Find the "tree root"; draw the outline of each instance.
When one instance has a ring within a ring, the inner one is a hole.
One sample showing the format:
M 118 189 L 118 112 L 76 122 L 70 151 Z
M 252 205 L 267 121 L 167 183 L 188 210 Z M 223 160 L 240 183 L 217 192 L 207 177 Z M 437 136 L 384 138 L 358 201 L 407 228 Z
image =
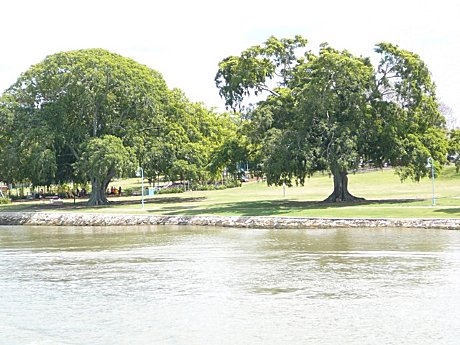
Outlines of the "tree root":
M 348 192 L 342 193 L 345 195 L 337 195 L 337 193 L 333 192 L 326 199 L 321 202 L 325 203 L 329 203 L 348 202 L 354 202 L 363 201 L 366 199 L 361 197 L 357 197 Z

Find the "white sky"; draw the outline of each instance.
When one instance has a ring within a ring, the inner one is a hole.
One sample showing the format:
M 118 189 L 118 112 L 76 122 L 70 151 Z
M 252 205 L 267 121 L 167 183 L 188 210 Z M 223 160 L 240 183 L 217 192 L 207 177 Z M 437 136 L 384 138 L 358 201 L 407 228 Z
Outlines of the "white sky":
M 0 64 L 0 93 L 10 86 L 22 72 L 49 55 L 62 51 L 98 47 L 132 58 L 162 73 L 169 87 L 179 87 L 193 101 L 200 101 L 223 110 L 224 101 L 219 98 L 214 82 L 218 62 L 229 55 L 236 55 L 250 46 L 261 43 L 272 35 L 281 38 L 299 34 L 310 40 L 310 49 L 317 49 L 320 42 L 327 42 L 337 49 L 347 49 L 357 55 L 372 56 L 375 43 L 387 41 L 419 54 L 428 65 L 438 88 L 438 97 L 454 110 L 460 126 L 460 2 L 453 0 L 388 0 L 384 1 L 360 0 L 286 0 L 282 1 L 266 0 L 165 0 L 161 1 L 133 0 L 15 0 L 0 2 L 0 33 L 1 41 Z

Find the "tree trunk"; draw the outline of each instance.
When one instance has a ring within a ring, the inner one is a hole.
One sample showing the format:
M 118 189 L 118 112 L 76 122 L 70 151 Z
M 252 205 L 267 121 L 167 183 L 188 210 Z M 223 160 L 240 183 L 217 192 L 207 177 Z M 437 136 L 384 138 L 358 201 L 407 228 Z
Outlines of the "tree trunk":
M 90 198 L 87 203 L 88 206 L 105 205 L 109 204 L 109 202 L 106 196 L 106 190 L 110 181 L 110 179 L 105 180 L 101 180 L 97 178 L 92 178 L 91 181 L 92 188 L 91 189 L 91 194 Z
M 334 185 L 334 191 L 323 201 L 329 203 L 336 202 L 353 201 L 357 201 L 364 200 L 364 198 L 354 197 L 348 190 L 348 176 L 347 178 L 348 173 L 345 171 L 333 171 Z

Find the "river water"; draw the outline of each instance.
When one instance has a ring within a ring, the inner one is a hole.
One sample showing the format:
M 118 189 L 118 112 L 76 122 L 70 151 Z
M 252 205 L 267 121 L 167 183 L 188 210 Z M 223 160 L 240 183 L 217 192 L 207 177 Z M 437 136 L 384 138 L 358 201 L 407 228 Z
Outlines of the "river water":
M 0 345 L 71 344 L 99 345 L 134 344 L 252 344 L 458 344 L 460 340 L 460 232 L 452 231 L 392 229 L 263 230 L 193 227 L 16 227 L 0 226 Z

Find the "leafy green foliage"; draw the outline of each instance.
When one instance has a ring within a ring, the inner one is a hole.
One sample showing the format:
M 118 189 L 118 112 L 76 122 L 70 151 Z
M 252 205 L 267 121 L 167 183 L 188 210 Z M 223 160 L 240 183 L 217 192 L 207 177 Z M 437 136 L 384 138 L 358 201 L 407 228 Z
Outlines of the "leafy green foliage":
M 154 136 L 147 136 L 141 139 L 141 144 L 135 145 L 138 149 L 143 148 L 141 163 L 145 169 L 146 175 L 153 179 L 161 175 L 172 181 L 181 180 L 198 181 L 205 182 L 211 177 L 208 168 L 211 152 L 222 143 L 225 137 L 229 135 L 234 135 L 236 128 L 228 114 L 217 114 L 213 111 L 205 108 L 202 104 L 189 102 L 187 98 L 178 90 L 173 90 L 167 109 L 168 119 Z
M 444 127 L 445 119 L 439 111 L 439 106 L 435 93 L 435 85 L 432 81 L 428 68 L 418 55 L 401 49 L 389 43 L 382 43 L 377 45 L 376 51 L 382 55 L 376 74 L 376 86 L 379 98 L 373 104 L 378 124 L 382 126 L 380 132 L 374 132 L 375 138 L 387 144 L 380 146 L 380 150 L 374 151 L 398 168 L 397 171 L 402 179 L 411 178 L 417 181 L 428 174 L 429 170 L 426 166 L 427 158 L 431 156 L 434 160 L 438 171 L 446 161 L 447 145 Z M 373 158 L 378 159 L 375 154 Z
M 79 160 L 74 164 L 77 172 L 82 176 L 86 177 L 91 180 L 92 188 L 91 197 L 89 203 L 94 205 L 107 203 L 105 192 L 112 178 L 116 176 L 123 177 L 134 171 L 137 166 L 137 162 L 134 154 L 134 150 L 123 145 L 122 139 L 111 135 L 105 135 L 101 137 L 92 138 L 83 144 L 81 149 L 83 153 Z
M 210 170 L 212 174 L 219 176 L 222 174 L 225 169 L 231 175 L 237 180 L 240 172 L 238 168 L 238 164 L 245 161 L 248 156 L 247 147 L 244 142 L 235 137 L 232 137 L 225 140 L 219 147 L 215 149 L 211 158 L 210 165 Z
M 5 197 L 0 197 L 0 205 L 4 205 L 12 203 L 11 202 L 11 200 Z
M 378 44 L 376 50 L 382 57 L 375 69 L 368 58 L 354 56 L 347 51 L 339 51 L 323 43 L 318 55 L 304 50 L 306 40 L 300 37 L 291 40 L 271 38 L 262 45 L 250 48 L 237 57 L 230 57 L 220 62 L 215 81 L 228 106 L 237 109 L 253 93 L 269 91 L 268 97 L 258 102 L 257 106 L 245 115 L 252 123 L 249 127 L 253 146 L 258 148 L 268 183 L 273 184 L 291 183 L 293 179 L 302 184 L 306 178 L 316 171 L 329 171 L 334 177 L 334 191 L 327 201 L 355 200 L 347 189 L 347 172 L 357 169 L 361 164 L 370 164 L 379 167 L 389 163 L 396 167 L 401 179 L 411 178 L 417 180 L 427 175 L 426 161 L 428 157 L 433 157 L 439 169 L 444 162 L 447 151 L 444 128 L 444 118 L 439 112 L 433 83 L 428 69 L 419 56 L 387 43 Z
M 159 73 L 131 60 L 101 49 L 87 49 L 51 55 L 22 74 L 17 81 L 4 94 L 1 110 L 2 126 L 5 130 L 8 166 L 15 170 L 14 176 L 7 176 L 7 180 L 29 180 L 36 184 L 46 184 L 74 180 L 76 176 L 75 168 L 82 157 L 89 159 L 88 155 L 95 153 L 84 151 L 96 142 L 92 139 L 107 136 L 121 137 L 127 146 L 133 141 L 133 136 L 140 131 L 147 135 L 153 123 L 163 123 L 165 105 L 169 92 L 164 81 Z M 100 174 L 109 170 L 88 169 L 85 173 L 93 180 L 101 178 Z
M 127 164 L 121 157 L 129 157 L 132 164 L 139 162 L 144 168 L 147 177 L 155 178 L 160 175 L 172 179 L 206 180 L 210 174 L 206 171 L 211 151 L 221 144 L 226 134 L 235 130 L 228 115 L 221 116 L 197 103 L 191 103 L 179 89 L 169 90 L 161 75 L 157 72 L 128 58 L 100 49 L 89 49 L 54 54 L 27 70 L 3 95 L 0 102 L 0 146 L 2 153 L 0 168 L 0 179 L 10 182 L 27 180 L 36 185 L 45 185 L 70 181 L 81 182 L 92 181 L 92 192 L 100 195 L 90 203 L 105 203 L 104 185 L 111 177 L 124 175 Z
M 170 188 L 165 188 L 158 190 L 157 194 L 173 194 L 184 193 L 184 188 L 177 187 L 174 187 Z
M 297 58 L 295 54 L 295 50 L 306 45 L 308 41 L 297 35 L 294 39 L 278 39 L 272 36 L 261 46 L 254 46 L 242 52 L 241 56 L 230 56 L 219 63 L 219 69 L 215 78 L 216 85 L 219 89 L 219 93 L 226 101 L 226 105 L 235 110 L 239 106 L 241 108 L 244 98 L 251 95 L 252 91 L 256 96 L 260 93 L 266 91 L 273 94 L 277 93 L 269 87 L 267 81 L 281 75 L 284 82 L 290 77 L 289 70 L 291 65 Z
M 132 149 L 123 145 L 122 139 L 111 135 L 107 135 L 97 138 L 91 138 L 88 142 L 84 143 L 83 153 L 80 159 L 74 164 L 79 173 L 88 177 L 101 180 L 110 179 L 116 176 L 121 177 L 125 177 L 137 169 L 137 162 Z
M 457 174 L 460 170 L 460 130 L 456 129 L 454 129 L 449 132 L 448 152 L 451 159 L 454 163 L 456 167 Z

